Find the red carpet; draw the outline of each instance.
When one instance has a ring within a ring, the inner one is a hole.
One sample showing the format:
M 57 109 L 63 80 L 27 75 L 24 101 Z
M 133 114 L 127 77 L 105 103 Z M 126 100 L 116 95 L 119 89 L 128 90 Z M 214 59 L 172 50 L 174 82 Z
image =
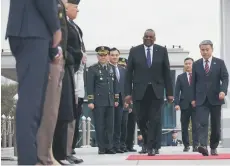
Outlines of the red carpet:
M 200 154 L 186 154 L 170 155 L 158 155 L 154 156 L 140 155 L 129 155 L 127 159 L 128 160 L 206 160 L 223 159 L 230 159 L 230 153 L 226 154 L 220 154 L 217 156 L 203 156 Z

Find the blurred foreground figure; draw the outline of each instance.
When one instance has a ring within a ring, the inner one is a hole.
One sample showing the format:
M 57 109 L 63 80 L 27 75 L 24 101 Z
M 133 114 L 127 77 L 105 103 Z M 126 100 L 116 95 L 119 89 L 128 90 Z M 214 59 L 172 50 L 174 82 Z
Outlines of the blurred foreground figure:
M 16 68 L 18 83 L 18 101 L 16 111 L 16 130 L 17 132 L 16 137 L 18 156 L 18 165 L 35 165 L 37 162 L 37 152 L 36 137 L 40 123 L 41 118 L 41 114 L 43 110 L 49 70 L 49 53 L 50 47 L 55 48 L 61 41 L 61 37 L 60 23 L 58 18 L 57 5 L 56 0 L 36 0 L 32 1 L 24 0 L 11 0 L 10 5 L 8 22 L 6 36 L 9 40 L 10 48 L 13 55 L 16 61 Z

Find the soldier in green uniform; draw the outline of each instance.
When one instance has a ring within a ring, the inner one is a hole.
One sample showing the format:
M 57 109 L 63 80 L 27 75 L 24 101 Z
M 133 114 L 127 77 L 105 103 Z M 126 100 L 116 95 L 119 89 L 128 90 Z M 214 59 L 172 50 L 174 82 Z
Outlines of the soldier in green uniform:
M 88 107 L 93 111 L 93 115 L 95 124 L 96 137 L 99 149 L 98 154 L 113 154 L 117 153 L 113 149 L 113 141 L 114 119 L 114 107 L 118 106 L 119 97 L 118 90 L 118 82 L 116 77 L 115 70 L 114 66 L 108 63 L 108 59 L 109 47 L 104 46 L 100 46 L 95 49 L 98 55 L 97 54 L 98 59 L 98 63 L 95 64 L 89 67 L 87 77 L 87 83 L 88 103 Z

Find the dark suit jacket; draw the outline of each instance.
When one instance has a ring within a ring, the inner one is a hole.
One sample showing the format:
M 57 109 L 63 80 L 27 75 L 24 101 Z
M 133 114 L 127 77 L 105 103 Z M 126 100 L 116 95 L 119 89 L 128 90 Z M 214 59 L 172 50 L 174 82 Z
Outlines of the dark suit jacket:
M 166 48 L 156 44 L 154 44 L 153 49 L 152 67 L 151 65 L 150 69 L 147 64 L 145 49 L 143 44 L 142 44 L 135 47 L 131 48 L 128 59 L 125 86 L 125 94 L 127 95 L 131 95 L 132 93 L 134 101 L 135 100 L 142 100 L 143 97 L 147 87 L 149 83 L 151 83 L 154 91 L 157 98 L 162 99 L 164 98 L 164 88 L 166 88 L 166 95 L 169 96 L 173 96 L 173 90 L 172 81 L 170 73 L 170 66 L 168 57 L 168 53 Z M 132 82 L 133 84 L 133 91 L 132 88 Z
M 226 96 L 227 94 L 229 79 L 229 77 L 227 69 L 223 60 L 213 57 L 212 59 L 209 73 L 206 76 L 203 64 L 203 60 L 202 58 L 193 63 L 193 75 L 192 80 L 193 100 L 197 101 L 196 102 L 196 105 L 201 105 L 205 102 L 206 98 L 207 98 L 211 105 L 220 105 L 224 104 L 224 100 L 219 100 L 219 92 L 224 92 Z
M 83 56 L 81 48 L 81 43 L 80 41 L 78 32 L 75 26 L 68 21 L 68 33 L 67 50 L 67 56 L 66 63 L 69 65 L 74 65 L 74 71 L 76 72 L 78 70 L 79 66 L 81 62 L 82 56 Z M 78 67 L 78 68 L 76 68 L 76 64 Z
M 184 73 L 183 73 L 179 75 L 178 75 L 175 88 L 175 94 L 174 101 L 175 105 L 179 105 L 182 110 L 188 108 L 192 100 L 192 87 L 193 86 L 189 85 L 187 74 L 185 71 Z
M 11 0 L 10 3 L 9 15 L 7 28 L 6 35 L 6 39 L 8 36 L 23 37 L 38 37 L 42 38 L 49 39 L 53 36 L 54 32 L 60 28 L 60 22 L 58 18 L 57 5 L 57 1 L 55 0 Z
M 74 74 L 76 71 L 74 70 L 74 66 L 79 64 L 81 60 L 82 56 L 81 48 L 79 44 L 79 39 L 78 34 L 74 26 L 68 21 L 67 20 L 68 32 L 67 48 L 66 57 L 65 70 L 64 77 L 62 81 L 62 91 L 60 104 L 59 109 L 59 115 L 58 119 L 60 120 L 64 120 L 71 121 L 76 118 L 77 118 L 78 115 L 75 102 L 76 101 L 74 88 L 75 90 Z
M 118 90 L 119 88 L 119 95 L 120 93 L 119 98 L 119 104 L 122 108 L 124 101 L 125 96 L 124 93 L 124 89 L 125 79 L 126 69 L 123 67 L 119 65 L 118 66 L 119 71 L 120 75 L 120 78 L 118 83 L 119 87 Z

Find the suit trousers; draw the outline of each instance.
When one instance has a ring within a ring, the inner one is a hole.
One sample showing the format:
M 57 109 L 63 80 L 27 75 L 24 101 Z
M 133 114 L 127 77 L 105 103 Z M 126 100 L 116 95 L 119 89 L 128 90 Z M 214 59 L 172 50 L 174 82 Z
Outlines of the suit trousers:
M 16 68 L 18 84 L 18 98 L 16 110 L 16 140 L 18 155 L 18 165 L 35 165 L 37 162 L 37 155 L 36 136 L 40 125 L 41 115 L 43 111 L 46 89 L 48 81 L 49 65 L 49 51 L 50 41 L 46 39 L 39 38 L 33 37 L 28 38 L 18 37 L 9 37 L 9 42 L 12 53 L 15 58 L 16 62 Z
M 209 119 L 209 113 L 211 116 L 211 128 L 210 143 L 210 147 L 211 149 L 215 149 L 218 147 L 220 139 L 221 121 L 221 105 L 213 105 L 209 102 L 207 98 L 206 98 L 205 102 L 201 105 L 196 107 L 196 115 L 198 123 L 197 129 L 199 138 L 200 145 L 203 146 L 207 147 L 208 143 Z
M 95 123 L 96 138 L 99 150 L 113 149 L 113 143 L 114 117 L 114 107 L 112 106 L 96 106 L 93 110 L 94 123 Z
M 80 134 L 79 132 L 79 128 L 80 120 L 82 113 L 82 106 L 83 108 L 84 99 L 82 98 L 78 98 L 78 103 L 77 107 L 78 115 L 75 121 L 76 121 L 75 126 L 74 138 L 73 139 L 72 149 L 75 149 L 78 141 L 79 139 Z
M 58 64 L 50 63 L 50 71 L 48 84 L 46 94 L 45 103 L 40 126 L 38 131 L 37 138 L 37 148 L 38 158 L 39 162 L 45 165 L 52 165 L 55 161 L 53 156 L 52 147 L 53 138 L 58 116 L 59 107 L 61 94 L 62 84 L 62 80 L 64 73 L 64 61 L 62 58 Z
M 148 85 L 148 86 L 144 95 L 143 99 L 141 100 L 134 101 L 134 107 L 137 113 L 137 120 L 142 136 L 144 140 L 144 145 L 149 150 L 158 148 L 157 147 L 157 142 L 160 142 L 159 138 L 157 138 L 159 134 L 159 130 L 161 127 L 161 111 L 163 103 L 163 99 L 158 99 L 155 94 L 153 90 L 152 85 Z
M 131 113 L 128 114 L 127 130 L 126 145 L 126 146 L 128 149 L 132 149 L 134 144 L 134 138 L 135 130 L 136 120 L 137 122 L 136 117 L 136 113 L 134 112 L 134 108 Z
M 120 145 L 121 133 L 121 126 L 122 122 L 123 110 L 121 106 L 117 106 L 119 107 L 115 107 L 114 110 L 114 127 L 113 142 L 113 147 L 116 149 L 120 149 Z
M 124 111 L 123 109 L 122 113 L 121 128 L 121 132 L 120 143 L 120 147 L 121 149 L 125 149 L 127 148 L 126 145 L 127 131 L 128 117 L 129 111 Z
M 72 152 L 72 146 L 74 133 L 75 127 L 75 120 L 71 121 L 72 122 L 62 120 L 58 120 L 57 123 L 55 130 L 53 141 L 53 153 L 56 160 L 65 160 L 67 156 L 70 156 Z
M 192 126 L 192 131 L 193 147 L 195 147 L 199 145 L 199 144 L 197 132 L 197 128 L 196 111 L 191 105 L 191 103 L 187 109 L 182 109 L 181 112 L 181 121 L 182 137 L 182 141 L 185 147 L 188 147 L 190 145 L 189 140 L 189 136 L 188 129 L 190 121 L 191 118 Z

